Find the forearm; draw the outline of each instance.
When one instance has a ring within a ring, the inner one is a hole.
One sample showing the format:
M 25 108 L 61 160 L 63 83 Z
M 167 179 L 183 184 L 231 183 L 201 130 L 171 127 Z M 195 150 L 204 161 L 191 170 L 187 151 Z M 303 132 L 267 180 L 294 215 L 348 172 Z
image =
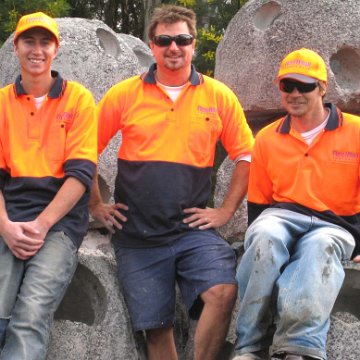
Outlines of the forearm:
M 4 222 L 9 221 L 8 216 L 5 205 L 5 200 L 3 194 L 3 193 L 0 189 L 0 235 L 2 232 L 2 230 Z
M 98 179 L 98 170 L 97 170 L 93 179 L 89 203 L 90 211 L 92 211 L 92 209 L 97 208 L 95 207 L 101 203 L 102 203 L 102 197 L 100 191 Z
M 48 205 L 39 215 L 36 220 L 48 229 L 49 229 L 68 213 L 75 205 L 80 199 L 84 193 L 86 189 L 84 184 L 75 178 L 69 176 L 65 181 L 61 187 L 52 201 Z

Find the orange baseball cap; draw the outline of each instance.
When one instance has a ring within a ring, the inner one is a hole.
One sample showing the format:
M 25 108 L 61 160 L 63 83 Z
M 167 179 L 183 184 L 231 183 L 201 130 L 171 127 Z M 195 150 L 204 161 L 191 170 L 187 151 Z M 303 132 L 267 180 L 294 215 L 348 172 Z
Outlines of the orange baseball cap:
M 45 29 L 52 33 L 57 41 L 57 45 L 59 46 L 60 42 L 58 26 L 55 20 L 42 12 L 34 13 L 22 16 L 19 21 L 16 28 L 14 38 L 14 43 L 22 33 L 28 30 L 36 27 L 40 27 Z
M 320 55 L 313 51 L 305 48 L 301 48 L 290 53 L 285 57 L 281 63 L 279 71 L 277 77 L 276 81 L 286 78 L 293 79 L 306 83 L 313 83 L 318 80 L 322 81 L 327 82 L 327 72 L 326 65 L 324 61 Z

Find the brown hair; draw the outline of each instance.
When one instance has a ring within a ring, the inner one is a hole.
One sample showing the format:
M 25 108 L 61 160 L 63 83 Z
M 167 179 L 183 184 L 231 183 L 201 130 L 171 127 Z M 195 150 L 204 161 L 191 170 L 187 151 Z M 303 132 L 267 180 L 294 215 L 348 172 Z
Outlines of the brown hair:
M 186 22 L 190 33 L 195 39 L 197 34 L 196 27 L 196 15 L 194 11 L 190 9 L 184 7 L 173 5 L 163 5 L 155 9 L 151 20 L 148 29 L 148 34 L 150 41 L 154 38 L 157 25 L 165 23 L 166 24 L 173 24 L 179 22 Z

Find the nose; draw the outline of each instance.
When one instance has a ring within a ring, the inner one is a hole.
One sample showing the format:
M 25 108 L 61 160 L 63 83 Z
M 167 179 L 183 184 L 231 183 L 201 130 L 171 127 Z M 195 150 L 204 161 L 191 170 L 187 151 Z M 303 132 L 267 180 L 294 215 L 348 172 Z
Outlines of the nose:
M 178 50 L 178 47 L 175 41 L 173 40 L 169 46 L 169 49 L 174 50 Z
M 301 94 L 296 87 L 295 87 L 291 93 L 288 94 L 296 96 L 302 95 Z
M 36 53 L 41 52 L 42 48 L 42 46 L 40 42 L 39 41 L 35 41 L 32 48 L 32 51 Z

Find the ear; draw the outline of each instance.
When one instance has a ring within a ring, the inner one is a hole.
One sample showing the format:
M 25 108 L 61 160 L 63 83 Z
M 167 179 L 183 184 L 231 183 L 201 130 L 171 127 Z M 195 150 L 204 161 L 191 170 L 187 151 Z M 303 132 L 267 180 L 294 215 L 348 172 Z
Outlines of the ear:
M 18 56 L 18 41 L 17 41 L 13 43 L 13 50 L 16 56 Z
M 59 47 L 59 45 L 56 45 L 55 53 L 54 58 L 58 55 Z
M 320 95 L 323 96 L 326 94 L 327 88 L 327 83 L 322 81 L 319 82 L 319 87 Z

